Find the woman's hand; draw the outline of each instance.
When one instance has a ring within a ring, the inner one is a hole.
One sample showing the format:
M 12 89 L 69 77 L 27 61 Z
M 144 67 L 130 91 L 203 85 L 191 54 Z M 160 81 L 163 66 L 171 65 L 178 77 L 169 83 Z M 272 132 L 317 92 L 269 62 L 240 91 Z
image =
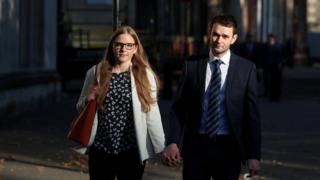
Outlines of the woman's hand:
M 91 100 L 97 99 L 96 98 L 98 94 L 98 86 L 96 85 L 94 85 L 90 87 L 86 96 L 86 100 L 89 102 Z

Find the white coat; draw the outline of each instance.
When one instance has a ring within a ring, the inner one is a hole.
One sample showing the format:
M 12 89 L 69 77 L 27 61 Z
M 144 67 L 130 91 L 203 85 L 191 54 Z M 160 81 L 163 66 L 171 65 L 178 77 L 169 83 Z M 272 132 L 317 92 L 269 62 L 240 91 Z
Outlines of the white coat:
M 132 102 L 134 122 L 137 142 L 138 148 L 139 153 L 141 162 L 148 159 L 152 157 L 156 154 L 162 152 L 165 146 L 165 138 L 159 108 L 157 101 L 150 106 L 150 112 L 143 112 L 141 104 L 139 100 L 136 88 L 134 77 L 131 70 L 131 82 Z M 87 71 L 83 87 L 79 98 L 77 104 L 77 108 L 80 112 L 85 106 L 86 100 L 86 93 L 88 89 L 93 82 L 95 77 L 95 65 Z M 146 69 L 148 78 L 150 83 L 152 93 L 152 97 L 157 100 L 157 91 L 156 82 L 153 73 L 148 69 Z M 98 122 L 97 113 L 96 113 L 91 135 L 90 139 L 89 148 L 92 144 L 96 135 Z M 97 77 L 98 82 L 100 77 Z M 99 72 L 96 74 L 99 75 Z

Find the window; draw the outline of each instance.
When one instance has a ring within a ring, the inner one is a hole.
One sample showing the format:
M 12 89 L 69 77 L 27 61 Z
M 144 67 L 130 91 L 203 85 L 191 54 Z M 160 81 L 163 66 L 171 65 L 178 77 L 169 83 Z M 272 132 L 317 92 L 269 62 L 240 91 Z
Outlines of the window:
M 114 0 L 87 0 L 88 4 L 93 5 L 103 4 L 106 5 L 111 5 L 113 1 Z

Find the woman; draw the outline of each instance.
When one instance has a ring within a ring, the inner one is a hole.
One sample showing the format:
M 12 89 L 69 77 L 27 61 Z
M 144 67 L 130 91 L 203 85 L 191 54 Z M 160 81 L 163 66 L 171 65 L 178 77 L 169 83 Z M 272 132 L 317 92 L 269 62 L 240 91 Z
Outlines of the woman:
M 103 59 L 99 64 L 88 70 L 83 88 L 77 104 L 78 111 L 82 109 L 88 101 L 96 99 L 98 103 L 98 123 L 96 132 L 93 143 L 89 149 L 89 172 L 91 180 L 98 180 L 115 179 L 116 176 L 118 180 L 125 179 L 141 179 L 143 174 L 145 164 L 145 160 L 162 151 L 164 147 L 164 134 L 157 100 L 158 82 L 155 74 L 148 63 L 148 60 L 140 41 L 135 31 L 129 25 L 118 28 L 112 37 Z M 95 79 L 95 70 L 96 74 L 97 85 L 94 85 Z

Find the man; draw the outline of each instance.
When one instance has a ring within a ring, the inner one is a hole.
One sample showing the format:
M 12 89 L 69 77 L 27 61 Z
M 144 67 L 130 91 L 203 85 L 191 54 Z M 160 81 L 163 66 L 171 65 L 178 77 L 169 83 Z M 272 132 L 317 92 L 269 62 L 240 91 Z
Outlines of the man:
M 244 42 L 240 44 L 239 51 L 238 49 L 239 53 L 238 55 L 242 56 L 242 57 L 247 59 L 255 63 L 256 66 L 259 66 L 260 62 L 255 62 L 259 60 L 258 58 L 259 54 L 259 47 L 257 42 L 256 42 L 251 34 L 247 34 Z
M 266 96 L 272 101 L 279 101 L 281 96 L 282 78 L 283 55 L 283 53 L 282 47 L 277 41 L 277 40 L 276 36 L 272 34 L 268 34 L 267 41 L 268 42 L 264 45 L 263 58 L 263 72 L 265 95 Z
M 176 98 L 173 104 L 167 137 L 167 146 L 163 153 L 163 160 L 170 166 L 174 166 L 178 165 L 181 159 L 179 149 L 182 148 L 183 166 L 183 180 L 208 180 L 212 177 L 215 180 L 238 180 L 241 168 L 241 162 L 247 162 L 251 174 L 255 175 L 260 168 L 260 141 L 261 137 L 260 122 L 257 100 L 257 78 L 255 65 L 251 62 L 234 54 L 230 50 L 230 46 L 237 40 L 237 25 L 234 17 L 227 15 L 217 15 L 211 22 L 208 36 L 209 42 L 209 58 L 192 60 L 186 61 L 182 77 Z M 181 147 L 178 146 L 181 138 Z

